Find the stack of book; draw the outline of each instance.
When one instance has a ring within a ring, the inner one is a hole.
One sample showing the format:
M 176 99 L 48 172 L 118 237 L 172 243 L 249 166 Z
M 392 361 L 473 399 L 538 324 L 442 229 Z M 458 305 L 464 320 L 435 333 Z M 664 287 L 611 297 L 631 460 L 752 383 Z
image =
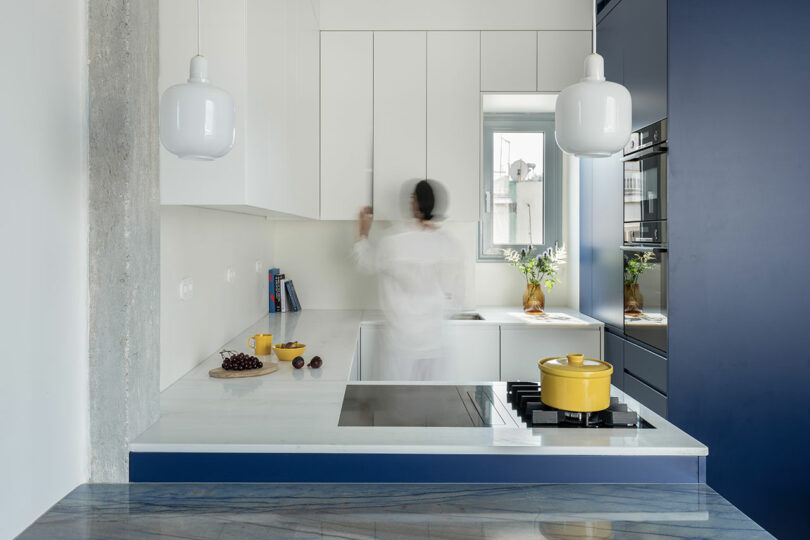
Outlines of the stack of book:
M 285 275 L 277 268 L 273 268 L 269 270 L 269 310 L 272 314 L 274 312 L 301 311 L 300 303 L 292 280 L 288 280 Z

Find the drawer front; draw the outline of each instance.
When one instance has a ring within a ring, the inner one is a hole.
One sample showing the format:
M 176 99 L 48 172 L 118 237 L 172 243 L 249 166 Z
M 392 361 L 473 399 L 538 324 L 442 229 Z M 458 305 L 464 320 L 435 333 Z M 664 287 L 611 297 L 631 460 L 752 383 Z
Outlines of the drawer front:
M 625 340 L 615 335 L 605 332 L 604 337 L 604 356 L 603 360 L 612 365 L 614 370 L 611 379 L 611 383 L 616 387 L 620 389 L 624 389 L 624 354 L 623 345 Z
M 657 354 L 651 352 L 630 342 L 624 341 L 624 369 L 640 380 L 651 386 L 663 394 L 667 394 L 667 382 L 668 378 L 667 359 Z
M 634 377 L 629 373 L 625 373 L 624 380 L 624 390 L 627 394 L 636 399 L 644 405 L 666 419 L 667 417 L 667 397 L 648 385 Z

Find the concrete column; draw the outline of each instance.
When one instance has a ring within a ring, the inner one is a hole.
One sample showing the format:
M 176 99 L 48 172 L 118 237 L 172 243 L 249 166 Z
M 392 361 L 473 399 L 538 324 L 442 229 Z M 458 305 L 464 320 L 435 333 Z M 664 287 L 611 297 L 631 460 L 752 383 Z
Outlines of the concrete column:
M 89 302 L 90 312 L 89 329 L 91 482 L 119 482 L 128 480 L 128 443 L 156 420 L 159 414 L 159 232 L 158 101 L 157 88 L 158 66 L 158 0 L 88 0 L 89 97 Z

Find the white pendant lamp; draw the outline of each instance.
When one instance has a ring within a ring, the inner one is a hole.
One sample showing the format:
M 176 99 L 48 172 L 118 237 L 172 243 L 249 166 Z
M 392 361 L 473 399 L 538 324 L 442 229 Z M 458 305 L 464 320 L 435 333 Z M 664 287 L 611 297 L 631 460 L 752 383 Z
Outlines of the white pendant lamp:
M 190 60 L 190 75 L 187 83 L 170 86 L 161 96 L 159 118 L 160 140 L 166 149 L 181 158 L 195 160 L 214 160 L 227 154 L 233 146 L 235 138 L 235 106 L 233 98 L 225 91 L 210 84 L 207 71 L 207 59 L 200 54 L 200 0 L 197 0 L 197 54 Z
M 623 85 L 604 80 L 604 59 L 596 53 L 596 4 L 594 0 L 593 23 L 593 52 L 586 57 L 584 64 L 584 77 L 578 82 L 562 90 L 556 102 L 555 125 L 555 137 L 558 145 L 563 151 L 578 157 L 607 157 L 621 150 L 629 140 L 631 129 L 631 95 Z

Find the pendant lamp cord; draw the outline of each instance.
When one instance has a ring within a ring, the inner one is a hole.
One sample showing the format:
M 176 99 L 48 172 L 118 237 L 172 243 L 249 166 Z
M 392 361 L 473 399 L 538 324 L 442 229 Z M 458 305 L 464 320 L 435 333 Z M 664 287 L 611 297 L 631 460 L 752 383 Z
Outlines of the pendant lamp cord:
M 201 32 L 200 27 L 201 29 L 200 3 L 200 0 L 197 0 L 197 56 L 200 56 L 201 46 L 201 38 L 200 36 Z
M 593 0 L 593 10 L 592 14 L 593 18 L 592 23 L 592 47 L 593 49 L 592 51 L 595 55 L 597 50 L 596 39 L 596 0 Z

